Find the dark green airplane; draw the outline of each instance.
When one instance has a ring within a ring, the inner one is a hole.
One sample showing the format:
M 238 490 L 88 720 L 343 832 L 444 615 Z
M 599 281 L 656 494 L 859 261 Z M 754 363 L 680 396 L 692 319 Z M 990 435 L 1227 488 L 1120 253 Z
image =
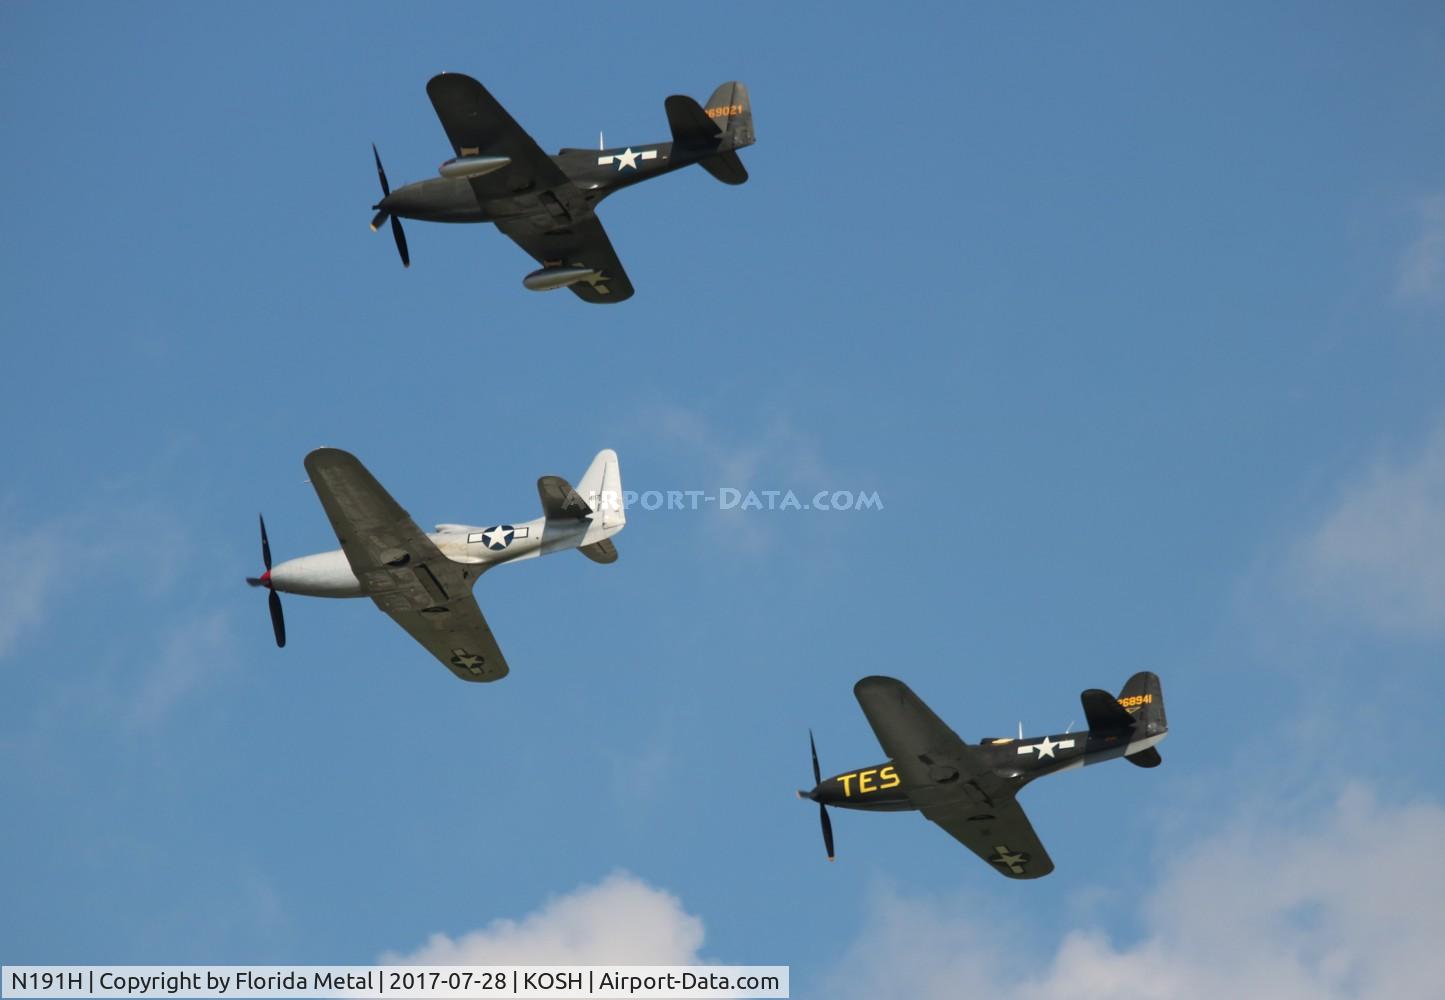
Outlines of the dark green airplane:
M 1035 738 L 992 738 L 967 745 L 901 681 L 883 676 L 869 676 L 856 683 L 854 693 L 890 762 L 822 779 L 810 732 L 815 788 L 797 795 L 818 802 L 828 860 L 834 859 L 833 833 L 826 806 L 875 811 L 918 810 L 1007 877 L 1026 880 L 1045 876 L 1055 868 L 1015 796 L 1022 787 L 1038 777 L 1121 757 L 1141 767 L 1156 767 L 1162 760 L 1155 746 L 1168 733 L 1160 680 L 1151 672 L 1139 672 L 1129 679 L 1118 698 L 1101 689 L 1086 690 L 1080 695 L 1089 730 Z
M 672 95 L 664 101 L 673 141 L 618 148 L 564 149 L 549 158 L 480 83 L 464 74 L 446 73 L 431 78 L 426 89 L 456 154 L 439 167 L 440 177 L 407 185 L 391 192 L 375 146 L 373 150 L 383 195 L 371 225 L 374 232 L 388 217 L 403 264 L 409 267 L 409 255 L 400 217 L 439 222 L 491 222 L 542 265 L 523 279 L 526 288 L 541 291 L 569 287 L 583 300 L 596 303 L 621 302 L 634 291 L 595 212 L 597 204 L 617 190 L 695 163 L 726 184 L 743 184 L 749 177 L 736 151 L 755 142 L 747 87 L 736 81 L 720 85 L 704 107 L 688 96 Z

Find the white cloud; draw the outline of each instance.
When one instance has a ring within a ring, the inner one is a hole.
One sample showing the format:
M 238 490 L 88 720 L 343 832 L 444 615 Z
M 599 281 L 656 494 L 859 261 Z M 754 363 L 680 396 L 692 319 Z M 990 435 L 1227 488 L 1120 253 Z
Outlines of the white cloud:
M 146 726 L 159 721 L 178 703 L 208 680 L 229 667 L 233 659 L 234 644 L 228 615 L 224 612 L 212 612 L 177 626 L 166 639 L 159 655 L 150 662 L 138 679 L 131 699 L 129 720 L 133 725 Z
M 123 678 L 66 673 L 45 686 L 53 705 L 41 709 L 39 718 L 50 720 L 56 710 L 70 711 L 80 702 L 105 706 L 106 717 L 137 728 L 153 724 L 235 659 L 229 616 L 221 611 L 180 613 L 176 596 L 184 568 L 195 563 L 196 546 L 184 529 L 160 510 L 120 505 L 99 512 L 81 509 L 21 528 L 5 524 L 6 502 L 0 498 L 0 563 L 11 568 L 0 583 L 0 661 L 13 654 L 27 633 L 46 631 L 36 637 L 32 656 L 44 656 L 73 642 L 74 627 L 66 628 L 58 612 L 74 615 L 101 602 L 116 602 L 111 590 L 122 586 L 143 614 L 161 606 L 172 626 L 160 632 L 159 646 L 153 651 L 130 644 L 117 644 L 109 651 L 124 670 Z M 94 658 L 90 665 L 113 662 L 111 655 Z M 145 565 L 144 573 L 133 572 L 135 565 Z M 98 533 L 86 526 L 104 524 Z
M 1332 611 L 1346 614 L 1389 633 L 1435 633 L 1445 629 L 1445 429 L 1437 429 L 1417 455 L 1405 462 L 1380 461 L 1344 490 L 1335 505 L 1297 547 L 1292 566 L 1297 584 L 1307 595 Z
M 774 417 L 749 439 L 726 433 L 712 425 L 694 411 L 668 405 L 656 413 L 654 426 L 661 436 L 684 445 L 706 465 L 708 473 L 717 477 L 718 485 L 770 488 L 779 484 L 764 482 L 767 477 L 786 473 L 801 479 L 814 481 L 828 477 L 815 440 L 795 427 L 790 419 L 780 416 Z
M 908 898 L 890 890 L 877 894 L 869 922 L 821 983 L 794 983 L 799 996 L 950 1000 L 962 996 L 987 996 L 1000 1000 L 1065 1000 L 1096 995 L 1207 1000 L 1222 996 L 1266 996 L 1283 1000 L 1372 1000 L 1434 996 L 1445 977 L 1445 949 L 1439 948 L 1438 915 L 1445 888 L 1445 810 L 1438 803 L 1386 804 L 1361 785 L 1349 785 L 1326 810 L 1287 821 L 1272 813 L 1249 811 L 1224 830 L 1180 849 L 1175 861 L 1159 867 L 1158 879 L 1138 897 L 1109 896 L 1108 907 L 1133 906 L 1145 930 L 1137 940 L 1122 942 L 1088 924 L 1060 934 L 1002 909 L 936 898 Z M 674 896 L 623 871 L 554 899 L 520 919 L 501 919 L 456 938 L 437 933 L 412 953 L 382 955 L 387 964 L 700 964 L 704 927 Z M 1007 885 L 1005 890 L 1026 893 L 1029 886 Z
M 140 577 L 139 587 L 146 592 L 160 592 L 174 577 L 175 564 L 191 551 L 183 535 L 160 513 L 138 508 L 114 507 L 100 511 L 85 509 L 66 513 L 23 527 L 7 523 L 7 500 L 0 498 L 0 564 L 8 568 L 0 582 L 0 660 L 9 655 L 26 632 L 47 621 L 58 607 L 74 611 L 84 587 L 110 586 L 97 580 L 144 559 L 150 571 Z M 101 522 L 107 529 L 97 535 L 86 527 Z M 126 578 L 126 586 L 138 586 L 134 574 Z
M 0 564 L 8 568 L 0 582 L 0 660 L 9 653 L 26 630 L 43 621 L 60 583 L 63 553 L 61 533 L 56 527 L 42 526 L 30 530 L 11 533 L 0 537 Z
M 1114 904 L 1138 906 L 1146 929 L 1141 941 L 1120 945 L 1096 929 L 1073 930 L 1038 952 L 1038 930 L 996 913 L 969 912 L 943 902 L 882 894 L 871 921 L 822 995 L 841 997 L 905 997 L 917 1000 L 985 995 L 1001 1000 L 1068 1000 L 1080 996 L 1106 995 L 1187 1000 L 1233 996 L 1265 996 L 1282 1000 L 1365 1000 L 1436 996 L 1445 975 L 1445 951 L 1439 944 L 1440 899 L 1445 898 L 1445 809 L 1433 803 L 1387 807 L 1362 787 L 1352 785 L 1325 816 L 1284 828 L 1272 814 L 1256 815 L 1184 851 L 1142 898 Z
M 517 920 L 503 918 L 454 939 L 444 934 L 435 934 L 420 948 L 408 954 L 389 953 L 380 959 L 385 964 L 574 964 L 578 965 L 631 964 L 685 965 L 702 963 L 698 953 L 704 938 L 703 920 L 686 912 L 677 898 L 625 872 L 615 872 L 596 885 L 587 885 L 548 901 L 540 909 Z
M 816 439 L 800 429 L 786 416 L 776 415 L 742 434 L 735 426 L 718 427 L 693 410 L 665 405 L 644 414 L 645 424 L 658 439 L 684 450 L 696 482 L 628 484 L 637 490 L 700 490 L 717 496 L 724 487 L 739 491 L 744 497 L 750 491 L 793 491 L 800 503 L 809 503 L 817 490 L 866 490 L 868 484 L 845 480 L 825 465 Z M 720 551 L 758 553 L 772 551 L 782 514 L 766 510 L 767 498 L 760 499 L 765 509 L 745 510 L 740 503 L 724 511 L 715 503 L 698 502 L 707 527 L 727 542 Z
M 1445 298 L 1445 196 L 1435 196 L 1420 200 L 1416 208 L 1419 231 L 1416 237 L 1401 256 L 1397 267 L 1395 293 L 1401 301 L 1438 302 Z

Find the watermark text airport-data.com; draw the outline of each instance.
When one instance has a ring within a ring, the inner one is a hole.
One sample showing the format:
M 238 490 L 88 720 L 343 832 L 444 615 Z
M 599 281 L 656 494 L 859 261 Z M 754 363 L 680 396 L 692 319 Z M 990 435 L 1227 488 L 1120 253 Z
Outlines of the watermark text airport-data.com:
M 711 489 L 675 489 L 614 492 L 600 491 L 593 509 L 603 510 L 617 509 L 619 505 L 628 510 L 640 509 L 646 511 L 693 511 L 713 509 L 727 511 L 881 511 L 885 507 L 878 492 L 845 489 L 829 490 L 758 489 L 730 487 Z

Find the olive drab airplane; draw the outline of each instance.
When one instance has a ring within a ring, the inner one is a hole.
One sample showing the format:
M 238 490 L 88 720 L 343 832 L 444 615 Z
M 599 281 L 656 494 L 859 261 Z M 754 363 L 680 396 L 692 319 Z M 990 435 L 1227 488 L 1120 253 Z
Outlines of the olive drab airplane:
M 355 456 L 335 448 L 320 448 L 307 455 L 304 464 L 342 548 L 273 564 L 263 517 L 260 526 L 264 574 L 247 578 L 248 584 L 269 589 L 268 602 L 277 646 L 285 646 L 285 630 L 278 592 L 324 597 L 368 597 L 458 677 L 468 681 L 496 681 L 510 670 L 471 591 L 478 577 L 494 566 L 574 548 L 595 562 L 612 563 L 618 554 L 611 537 L 626 525 L 618 458 L 610 448 L 599 452 L 575 489 L 561 477 L 545 476 L 537 481 L 544 516 L 523 523 L 486 526 L 440 524 L 432 534 L 424 533 Z
M 1131 676 L 1118 698 L 1101 689 L 1084 690 L 1081 698 L 1089 730 L 1035 738 L 989 738 L 976 745 L 966 744 L 901 681 L 883 676 L 869 676 L 856 683 L 854 693 L 890 761 L 822 780 L 815 746 L 810 735 L 815 788 L 798 796 L 818 802 L 828 860 L 834 859 L 833 834 L 827 806 L 874 811 L 919 811 L 1008 878 L 1027 879 L 1045 876 L 1055 868 L 1015 796 L 1022 787 L 1038 777 L 1121 757 L 1141 767 L 1156 767 L 1162 760 L 1155 746 L 1168 732 L 1159 677 L 1148 671 Z
M 374 145 L 373 150 L 383 195 L 371 225 L 374 232 L 388 217 L 403 264 L 409 267 L 409 255 L 400 217 L 437 222 L 492 222 L 541 265 L 522 280 L 525 288 L 541 291 L 569 287 L 583 300 L 594 303 L 621 302 L 634 291 L 594 210 L 600 201 L 619 189 L 696 163 L 725 184 L 742 185 L 749 177 L 736 151 L 755 142 L 748 92 L 741 82 L 729 82 L 717 88 L 704 107 L 688 96 L 674 95 L 664 101 L 673 140 L 616 148 L 564 148 L 550 158 L 478 81 L 459 73 L 443 73 L 429 80 L 427 92 L 456 155 L 439 166 L 440 176 L 391 190 Z

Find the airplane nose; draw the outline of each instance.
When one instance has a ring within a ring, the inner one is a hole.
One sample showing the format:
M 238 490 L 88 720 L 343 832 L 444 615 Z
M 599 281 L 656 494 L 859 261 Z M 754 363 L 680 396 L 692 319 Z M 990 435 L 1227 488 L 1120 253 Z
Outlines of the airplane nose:
M 409 186 L 394 190 L 385 195 L 373 208 L 391 214 L 399 214 L 404 216 L 419 207 L 419 199 L 416 192 Z

